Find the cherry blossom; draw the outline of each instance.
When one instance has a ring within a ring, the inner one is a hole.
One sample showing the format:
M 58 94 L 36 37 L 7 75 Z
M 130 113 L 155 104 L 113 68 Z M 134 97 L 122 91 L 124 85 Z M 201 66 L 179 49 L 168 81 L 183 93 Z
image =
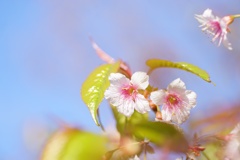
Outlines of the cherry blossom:
M 212 10 L 210 9 L 206 9 L 203 13 L 202 15 L 195 15 L 195 17 L 201 25 L 198 27 L 202 27 L 202 30 L 213 37 L 212 40 L 213 42 L 217 40 L 218 40 L 218 45 L 219 47 L 221 43 L 225 44 L 223 45 L 230 50 L 232 50 L 231 43 L 229 43 L 227 37 L 227 33 L 231 30 L 229 30 L 228 26 L 233 22 L 234 18 L 233 16 L 226 16 L 222 18 L 217 17 L 212 14 Z
M 240 155 L 240 123 L 231 131 L 229 140 L 228 140 L 225 151 L 225 160 L 235 160 L 239 159 Z
M 107 100 L 109 100 L 110 104 L 116 107 L 118 111 L 128 117 L 132 115 L 134 111 L 134 109 L 141 113 L 145 113 L 150 110 L 149 102 L 148 101 L 143 95 L 139 93 L 139 90 L 145 90 L 149 84 L 149 76 L 144 72 L 135 72 L 132 76 L 130 81 L 125 75 L 124 75 L 120 73 L 114 73 L 110 74 L 109 78 L 110 82 L 110 87 L 106 90 L 104 95 Z
M 171 121 L 180 124 L 184 122 L 189 116 L 190 113 L 190 109 L 194 108 L 196 104 L 196 98 L 197 96 L 195 92 L 186 89 L 185 83 L 178 78 L 172 82 L 168 85 L 167 90 L 161 90 L 155 91 L 150 94 L 150 98 L 154 104 L 158 105 L 162 105 L 162 111 L 161 109 L 162 115 L 162 119 L 165 121 Z

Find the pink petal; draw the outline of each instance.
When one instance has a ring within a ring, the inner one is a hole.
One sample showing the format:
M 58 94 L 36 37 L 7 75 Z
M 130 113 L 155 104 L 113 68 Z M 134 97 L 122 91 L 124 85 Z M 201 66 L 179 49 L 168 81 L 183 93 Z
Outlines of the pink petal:
M 148 111 L 150 111 L 150 108 L 148 100 L 146 100 L 144 96 L 140 94 L 137 94 L 137 96 L 135 100 L 136 105 L 135 108 L 137 111 L 143 114 L 147 112 Z
M 146 89 L 148 87 L 149 83 L 149 76 L 144 72 L 136 72 L 132 75 L 131 80 L 131 82 L 133 85 L 138 87 L 138 89 Z
M 163 104 L 165 100 L 166 95 L 166 91 L 164 90 L 160 90 L 152 92 L 151 91 L 150 98 L 154 104 L 158 105 L 158 106 Z

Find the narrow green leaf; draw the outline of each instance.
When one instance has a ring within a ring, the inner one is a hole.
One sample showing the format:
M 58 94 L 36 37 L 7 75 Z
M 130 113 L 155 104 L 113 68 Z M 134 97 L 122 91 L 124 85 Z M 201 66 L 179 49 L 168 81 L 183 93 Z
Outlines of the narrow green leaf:
M 169 149 L 167 150 L 175 151 L 186 152 L 188 148 L 188 144 L 183 134 L 177 127 L 172 124 L 171 124 L 164 122 L 156 122 L 144 121 L 146 122 L 142 122 L 133 126 L 132 130 L 133 134 L 135 134 L 136 137 L 144 139 L 145 138 L 149 140 L 151 142 L 160 147 L 163 147 Z
M 54 133 L 47 143 L 43 150 L 42 157 L 41 155 L 41 160 L 94 160 L 101 160 L 103 156 L 107 149 L 106 148 L 107 140 L 105 137 L 87 132 L 85 132 L 75 129 L 63 129 L 65 130 L 60 130 Z
M 100 125 L 97 113 L 99 105 L 104 97 L 104 93 L 107 88 L 108 88 L 110 84 L 108 78 L 111 73 L 115 72 L 119 69 L 120 63 L 121 62 L 116 62 L 118 63 L 110 64 L 105 64 L 100 66 L 93 71 L 88 77 L 83 84 L 81 90 L 81 96 L 84 102 L 87 106 L 89 109 L 93 119 L 96 124 L 96 125 L 100 126 Z
M 204 70 L 192 64 L 184 62 L 174 62 L 166 60 L 156 59 L 150 59 L 146 61 L 147 66 L 151 67 L 148 73 L 152 72 L 155 69 L 163 67 L 174 68 L 175 68 L 187 71 L 192 73 L 198 76 L 204 80 L 208 82 L 211 82 L 209 74 Z

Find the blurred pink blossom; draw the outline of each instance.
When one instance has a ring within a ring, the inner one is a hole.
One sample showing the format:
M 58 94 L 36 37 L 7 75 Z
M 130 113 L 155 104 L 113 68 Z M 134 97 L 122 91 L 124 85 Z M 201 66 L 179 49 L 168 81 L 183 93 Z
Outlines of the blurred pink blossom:
M 238 123 L 238 125 L 231 131 L 229 140 L 228 140 L 225 151 L 225 160 L 238 160 L 240 156 L 240 123 Z
M 233 21 L 235 19 L 231 16 L 226 16 L 222 18 L 217 17 L 212 14 L 212 10 L 210 9 L 206 9 L 203 13 L 202 15 L 195 15 L 195 17 L 201 25 L 198 27 L 202 27 L 202 30 L 213 37 L 212 40 L 213 42 L 217 40 L 218 40 L 218 45 L 219 47 L 221 43 L 225 44 L 223 45 L 230 50 L 232 50 L 231 43 L 229 43 L 227 37 L 227 33 L 230 31 L 228 27 Z

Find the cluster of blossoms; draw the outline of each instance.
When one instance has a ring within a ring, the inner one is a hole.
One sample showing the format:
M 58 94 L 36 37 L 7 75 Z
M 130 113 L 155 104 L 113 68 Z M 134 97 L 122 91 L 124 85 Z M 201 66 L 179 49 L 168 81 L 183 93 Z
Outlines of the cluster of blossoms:
M 179 78 L 170 83 L 166 90 L 161 89 L 161 90 L 151 92 L 149 98 L 142 95 L 142 91 L 147 91 L 146 89 L 149 85 L 149 76 L 144 72 L 136 72 L 132 75 L 131 80 L 124 75 L 120 73 L 112 73 L 109 78 L 110 82 L 110 86 L 105 92 L 105 98 L 109 100 L 110 104 L 116 107 L 118 111 L 128 117 L 132 115 L 135 110 L 143 114 L 151 110 L 150 103 L 151 101 L 155 105 L 162 106 L 161 112 L 162 114 L 162 120 L 167 121 L 171 121 L 180 124 L 184 122 L 189 116 L 191 109 L 195 107 L 196 103 L 196 93 L 192 91 L 186 89 L 185 84 Z
M 118 112 L 128 117 L 129 117 L 136 111 L 142 114 L 146 113 L 152 110 L 156 113 L 155 121 L 161 121 L 172 122 L 177 124 L 181 124 L 187 120 L 190 114 L 190 110 L 196 106 L 196 100 L 197 96 L 195 92 L 186 89 L 185 83 L 179 78 L 176 79 L 169 84 L 166 89 L 154 90 L 152 86 L 149 85 L 149 76 L 144 72 L 135 72 L 133 75 L 125 63 L 121 63 L 120 67 L 124 72 L 126 74 L 116 73 L 110 74 L 109 78 L 110 84 L 109 88 L 105 91 L 104 95 L 111 105 L 117 108 Z M 230 31 L 229 26 L 233 22 L 235 18 L 240 18 L 240 15 L 233 15 L 225 16 L 221 18 L 212 14 L 212 9 L 207 9 L 200 15 L 195 15 L 195 17 L 200 24 L 201 30 L 212 37 L 212 42 L 217 42 L 218 46 L 220 46 L 222 42 L 227 49 L 232 50 L 232 46 L 228 40 L 227 35 Z M 224 155 L 225 160 L 232 160 L 239 159 L 240 155 L 240 125 L 239 123 L 226 139 L 227 143 L 226 143 Z M 103 51 L 93 42 L 93 46 L 100 58 L 109 63 L 113 63 L 116 61 Z M 190 159 L 195 159 L 195 157 L 200 155 L 200 151 L 206 149 L 198 144 L 194 147 L 188 146 L 192 151 L 187 157 Z M 135 156 L 128 160 L 140 160 L 136 154 Z M 161 109 L 157 109 L 160 105 Z M 126 77 L 131 77 L 130 79 Z M 183 158 L 178 158 L 179 160 Z

